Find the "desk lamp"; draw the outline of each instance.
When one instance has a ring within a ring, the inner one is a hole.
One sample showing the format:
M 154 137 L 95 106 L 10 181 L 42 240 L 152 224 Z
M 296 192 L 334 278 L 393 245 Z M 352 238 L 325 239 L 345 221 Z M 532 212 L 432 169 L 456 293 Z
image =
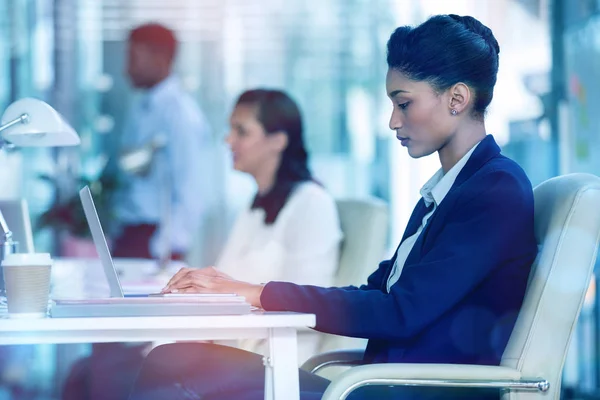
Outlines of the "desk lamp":
M 0 150 L 6 145 L 24 147 L 40 147 L 73 146 L 80 144 L 80 139 L 75 131 L 62 117 L 59 113 L 46 103 L 40 100 L 32 98 L 25 98 L 13 102 L 4 112 L 0 121 Z M 18 243 L 12 240 L 12 234 L 0 210 L 0 226 L 2 230 L 0 234 L 0 262 L 4 259 L 5 255 L 18 252 Z

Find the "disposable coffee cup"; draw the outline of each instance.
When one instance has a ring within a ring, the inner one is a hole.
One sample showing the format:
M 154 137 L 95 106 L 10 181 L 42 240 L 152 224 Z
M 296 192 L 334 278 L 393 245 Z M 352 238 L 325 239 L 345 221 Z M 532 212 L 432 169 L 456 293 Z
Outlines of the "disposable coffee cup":
M 7 255 L 1 264 L 5 283 L 8 312 L 10 318 L 41 318 L 46 317 L 49 297 L 52 260 L 49 253 L 16 253 Z

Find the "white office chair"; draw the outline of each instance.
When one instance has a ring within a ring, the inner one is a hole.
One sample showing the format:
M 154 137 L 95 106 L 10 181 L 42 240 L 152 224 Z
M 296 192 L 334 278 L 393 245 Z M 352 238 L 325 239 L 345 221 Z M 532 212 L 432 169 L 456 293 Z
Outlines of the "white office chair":
M 374 271 L 384 255 L 387 244 L 388 232 L 388 212 L 386 202 L 373 198 L 366 199 L 340 199 L 336 201 L 342 231 L 344 236 L 335 283 L 336 286 L 360 285 L 366 282 L 368 276 Z
M 496 388 L 502 389 L 504 400 L 558 399 L 560 395 L 562 369 L 570 340 L 578 318 L 596 259 L 600 233 L 600 178 L 587 174 L 571 174 L 548 180 L 535 188 L 535 232 L 540 249 L 532 270 L 524 302 L 500 365 L 494 366 L 443 364 L 384 364 L 362 365 L 349 369 L 332 382 L 322 400 L 345 399 L 353 390 L 366 385 L 406 385 Z M 328 365 L 351 364 L 360 364 L 360 352 L 334 352 L 308 361 L 302 368 L 315 371 Z
M 373 197 L 366 199 L 340 199 L 336 201 L 341 227 L 344 237 L 340 254 L 340 259 L 334 282 L 335 286 L 361 285 L 366 282 L 368 276 L 375 270 L 385 254 L 388 235 L 388 209 L 386 203 Z M 367 340 L 326 334 L 320 334 L 319 353 L 343 349 L 365 348 Z

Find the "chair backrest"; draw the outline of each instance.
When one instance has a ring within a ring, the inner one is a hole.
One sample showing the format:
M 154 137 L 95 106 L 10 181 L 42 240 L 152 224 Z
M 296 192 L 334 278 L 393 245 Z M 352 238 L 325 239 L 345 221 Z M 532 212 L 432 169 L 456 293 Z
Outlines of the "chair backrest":
M 377 199 L 369 198 L 367 199 L 341 199 L 336 201 L 342 230 L 344 237 L 340 254 L 340 259 L 335 281 L 336 286 L 360 285 L 366 283 L 367 278 L 377 268 L 378 264 L 385 256 L 388 234 L 388 209 L 386 203 Z M 320 353 L 334 350 L 362 348 L 366 347 L 366 340 L 321 333 L 317 352 Z M 330 378 L 339 372 L 333 368 L 326 370 L 325 376 Z
M 387 245 L 388 229 L 388 213 L 386 204 L 380 200 L 372 198 L 366 199 L 345 199 L 336 201 L 342 230 L 344 237 L 340 254 L 340 259 L 335 282 L 336 286 L 358 285 L 366 283 L 366 279 L 375 269 L 385 255 L 385 249 Z
M 550 389 L 544 397 L 559 399 L 562 371 L 569 343 L 579 315 L 595 263 L 600 235 L 600 178 L 589 174 L 570 174 L 547 180 L 534 189 L 535 205 L 535 233 L 539 248 L 538 255 L 533 265 L 523 306 L 502 359 L 501 365 L 519 369 L 523 377 L 544 378 L 550 382 Z M 504 395 L 504 399 L 528 399 L 539 398 L 540 392 L 512 391 Z

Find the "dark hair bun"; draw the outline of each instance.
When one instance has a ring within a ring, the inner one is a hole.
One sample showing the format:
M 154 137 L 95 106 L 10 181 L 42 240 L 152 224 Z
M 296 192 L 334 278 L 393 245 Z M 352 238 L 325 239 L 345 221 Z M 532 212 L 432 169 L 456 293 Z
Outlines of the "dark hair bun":
M 397 28 L 388 40 L 387 66 L 398 71 L 415 81 L 428 81 L 439 93 L 459 82 L 465 83 L 474 91 L 473 112 L 478 117 L 483 116 L 493 97 L 493 90 L 496 83 L 499 61 L 499 46 L 491 30 L 473 17 L 443 14 L 434 16 L 416 27 L 404 26 Z
M 465 28 L 471 32 L 480 36 L 494 49 L 496 54 L 499 55 L 500 51 L 499 45 L 490 28 L 489 28 L 476 19 L 470 16 L 461 16 L 453 14 L 448 14 L 452 19 L 462 24 Z

